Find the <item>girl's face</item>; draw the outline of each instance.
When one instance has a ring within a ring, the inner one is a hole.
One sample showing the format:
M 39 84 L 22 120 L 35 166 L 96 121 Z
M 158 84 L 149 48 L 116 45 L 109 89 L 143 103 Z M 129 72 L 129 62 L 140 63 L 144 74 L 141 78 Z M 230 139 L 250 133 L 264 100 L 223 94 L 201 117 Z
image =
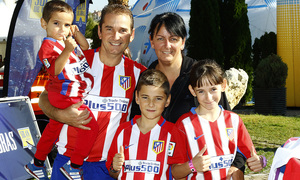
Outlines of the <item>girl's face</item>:
M 51 17 L 49 21 L 47 23 L 42 17 L 41 22 L 41 24 L 42 28 L 46 30 L 47 34 L 47 36 L 60 41 L 62 40 L 70 34 L 70 28 L 72 24 L 73 20 L 73 15 L 72 13 L 64 12 L 54 12 Z
M 165 27 L 165 25 L 162 25 L 159 31 L 155 34 L 154 35 L 152 41 L 150 36 L 151 47 L 154 49 L 159 61 L 163 63 L 171 63 L 175 61 L 177 59 L 181 59 L 182 55 L 181 51 L 184 49 L 185 39 L 182 39 L 181 37 L 170 34 Z
M 212 85 L 207 81 L 205 81 L 204 86 L 200 87 L 194 87 L 194 88 L 190 85 L 189 84 L 189 89 L 192 95 L 197 98 L 198 103 L 199 101 L 200 107 L 200 108 L 204 108 L 206 110 L 214 110 L 219 108 L 218 105 L 219 102 L 221 98 L 221 94 L 224 90 L 225 92 L 226 84 L 226 80 L 224 79 L 222 84 Z

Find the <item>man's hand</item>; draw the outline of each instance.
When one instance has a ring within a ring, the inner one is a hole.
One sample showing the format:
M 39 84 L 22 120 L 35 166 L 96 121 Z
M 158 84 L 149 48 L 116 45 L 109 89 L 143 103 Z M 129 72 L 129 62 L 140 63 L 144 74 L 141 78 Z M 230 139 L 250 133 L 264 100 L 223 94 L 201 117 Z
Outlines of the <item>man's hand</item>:
M 58 120 L 61 122 L 78 128 L 86 130 L 90 130 L 90 128 L 85 126 L 83 126 L 87 124 L 91 121 L 92 117 L 89 117 L 90 112 L 87 109 L 83 110 L 78 110 L 78 109 L 83 103 L 82 101 L 72 105 L 65 109 L 58 111 L 64 111 L 58 114 L 64 115 Z
M 62 123 L 66 124 L 86 130 L 90 130 L 90 128 L 85 126 L 83 126 L 87 124 L 91 121 L 92 117 L 89 117 L 89 113 L 90 113 L 87 109 L 83 110 L 78 110 L 78 109 L 82 104 L 84 102 L 79 102 L 65 109 L 60 109 L 55 107 L 50 104 L 48 97 L 48 93 L 45 89 L 41 94 L 39 98 L 39 106 L 45 114 L 47 116 L 51 119 L 55 120 Z
M 207 149 L 206 144 L 201 151 L 195 156 L 194 157 L 192 160 L 192 162 L 197 172 L 204 172 L 209 170 L 209 166 L 211 165 L 211 160 L 209 155 L 203 155 L 204 153 Z
M 247 159 L 247 164 L 250 170 L 254 172 L 258 172 L 262 170 L 263 169 L 263 165 L 261 164 L 260 157 L 256 154 L 255 149 L 252 145 L 251 152 L 251 157 Z

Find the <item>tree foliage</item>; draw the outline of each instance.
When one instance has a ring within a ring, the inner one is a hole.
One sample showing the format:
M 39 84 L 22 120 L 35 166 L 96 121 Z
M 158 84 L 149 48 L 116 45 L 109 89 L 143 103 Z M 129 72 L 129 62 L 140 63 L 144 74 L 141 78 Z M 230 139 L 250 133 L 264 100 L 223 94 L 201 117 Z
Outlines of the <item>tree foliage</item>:
M 267 33 L 267 32 L 259 38 L 260 39 L 256 38 L 252 47 L 253 61 L 253 67 L 255 70 L 257 66 L 261 60 L 267 57 L 272 54 L 277 54 L 277 38 L 275 33 L 273 32 Z
M 189 25 L 190 28 L 189 33 L 189 38 L 186 44 L 187 44 L 188 56 L 189 56 L 195 59 L 203 59 L 207 58 L 214 59 L 221 65 L 223 65 L 223 50 L 221 38 L 220 25 L 220 20 L 219 13 L 218 4 L 217 0 L 191 0 L 190 20 Z
M 247 90 L 242 100 L 242 104 L 248 101 L 252 98 L 252 89 L 253 73 L 253 69 L 251 55 L 251 35 L 249 27 L 249 20 L 247 14 L 247 6 L 244 0 L 219 0 L 220 10 L 222 39 L 224 50 L 224 58 L 225 56 L 224 64 L 224 68 L 227 69 L 234 67 L 238 69 L 240 68 L 246 71 L 249 77 Z
M 249 26 L 249 22 L 247 14 L 247 6 L 244 0 L 191 0 L 191 6 L 189 28 L 189 38 L 187 42 L 188 56 L 197 59 L 209 58 L 214 59 L 226 70 L 232 67 L 239 69 L 240 68 L 246 71 L 249 77 L 247 91 L 242 101 L 245 102 L 251 99 L 252 95 L 252 91 L 253 71 L 251 55 L 251 36 Z
M 286 80 L 288 72 L 288 68 L 287 64 L 282 61 L 281 57 L 275 54 L 272 54 L 267 57 L 261 60 L 257 67 L 255 71 L 255 79 L 254 83 L 256 88 L 280 88 L 285 87 L 286 83 Z

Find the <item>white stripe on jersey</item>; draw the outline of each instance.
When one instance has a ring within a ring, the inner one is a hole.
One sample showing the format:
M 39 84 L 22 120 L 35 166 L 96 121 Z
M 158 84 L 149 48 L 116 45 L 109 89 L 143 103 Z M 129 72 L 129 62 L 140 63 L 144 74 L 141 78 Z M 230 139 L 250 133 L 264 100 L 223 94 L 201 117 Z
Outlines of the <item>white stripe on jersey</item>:
M 59 137 L 59 141 L 57 143 L 58 152 L 61 154 L 65 153 L 66 152 L 66 148 L 65 147 L 68 141 L 67 139 L 68 139 L 67 133 L 68 131 L 68 125 L 66 124 L 64 124 L 61 130 Z

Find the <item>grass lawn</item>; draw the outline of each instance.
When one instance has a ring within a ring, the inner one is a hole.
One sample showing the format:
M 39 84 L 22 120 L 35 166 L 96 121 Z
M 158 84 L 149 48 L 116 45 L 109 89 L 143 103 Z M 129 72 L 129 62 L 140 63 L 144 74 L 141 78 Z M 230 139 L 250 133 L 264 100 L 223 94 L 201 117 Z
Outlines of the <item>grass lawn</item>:
M 263 155 L 267 158 L 268 162 L 267 166 L 261 173 L 265 173 L 265 174 L 269 173 L 272 163 L 275 151 L 291 137 L 300 137 L 300 117 L 275 116 L 267 115 L 269 116 L 264 115 L 252 114 L 249 115 L 239 114 L 243 121 L 251 137 L 257 152 L 259 155 Z M 247 168 L 245 174 L 250 174 L 254 173 Z

